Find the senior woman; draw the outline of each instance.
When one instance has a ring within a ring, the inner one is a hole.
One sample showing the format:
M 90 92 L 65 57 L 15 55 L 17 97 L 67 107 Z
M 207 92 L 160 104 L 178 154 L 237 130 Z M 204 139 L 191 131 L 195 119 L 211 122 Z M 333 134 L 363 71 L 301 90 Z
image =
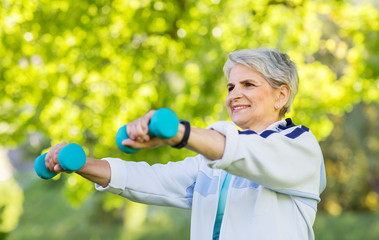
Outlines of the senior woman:
M 180 124 L 177 135 L 169 139 L 150 138 L 148 134 L 148 122 L 155 111 L 151 111 L 127 125 L 127 133 L 131 138 L 123 141 L 124 145 L 136 148 L 149 148 L 165 145 L 185 147 L 199 154 L 194 157 L 189 157 L 181 161 L 149 166 L 146 162 L 134 162 L 111 158 L 107 158 L 100 160 L 88 158 L 84 167 L 75 172 L 96 183 L 96 189 L 120 195 L 133 201 L 142 203 L 191 209 L 191 239 L 198 240 L 222 239 L 293 240 L 315 239 L 312 227 L 315 220 L 319 196 L 325 187 L 326 180 L 322 152 L 316 139 L 309 129 L 302 125 L 297 126 L 289 119 L 281 120 L 290 109 L 298 89 L 298 76 L 295 64 L 284 54 L 275 49 L 261 48 L 262 49 L 242 50 L 230 53 L 224 68 L 225 75 L 228 79 L 227 88 L 226 106 L 232 122 L 217 122 L 205 129 L 192 127 L 188 124 Z M 51 148 L 46 158 L 46 164 L 49 169 L 56 172 L 63 172 L 57 161 L 57 153 L 67 143 L 61 143 Z

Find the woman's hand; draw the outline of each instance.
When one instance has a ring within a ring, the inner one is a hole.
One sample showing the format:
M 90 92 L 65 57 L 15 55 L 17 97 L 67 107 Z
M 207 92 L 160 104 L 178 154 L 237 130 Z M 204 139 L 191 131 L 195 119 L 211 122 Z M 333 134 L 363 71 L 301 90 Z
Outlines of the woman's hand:
M 58 154 L 60 150 L 64 147 L 68 145 L 66 142 L 62 142 L 58 144 L 57 144 L 50 148 L 50 149 L 46 155 L 45 160 L 45 164 L 48 169 L 53 172 L 58 173 L 62 172 L 66 172 L 60 165 L 58 159 Z
M 127 133 L 131 140 L 133 140 L 137 142 L 146 142 L 150 140 L 150 136 L 148 134 L 148 125 L 150 121 L 153 114 L 154 114 L 155 110 L 151 110 L 143 116 L 127 124 Z
M 148 133 L 149 133 L 149 124 L 152 117 L 156 110 L 151 110 L 143 116 L 127 124 L 127 133 L 129 137 L 122 142 L 123 145 L 133 148 L 141 149 L 148 148 L 152 148 L 164 145 L 167 145 L 171 143 L 171 141 L 167 139 L 161 139 L 157 137 L 150 137 Z
M 108 185 L 110 181 L 111 176 L 111 172 L 109 162 L 91 158 L 87 158 L 84 166 L 76 171 L 75 172 L 85 178 L 104 187 Z M 58 173 L 64 172 L 70 173 L 72 172 L 65 171 L 60 165 L 58 159 L 58 155 L 60 150 L 64 147 L 68 145 L 65 141 L 51 147 L 45 158 L 45 164 L 48 169 L 53 172 Z

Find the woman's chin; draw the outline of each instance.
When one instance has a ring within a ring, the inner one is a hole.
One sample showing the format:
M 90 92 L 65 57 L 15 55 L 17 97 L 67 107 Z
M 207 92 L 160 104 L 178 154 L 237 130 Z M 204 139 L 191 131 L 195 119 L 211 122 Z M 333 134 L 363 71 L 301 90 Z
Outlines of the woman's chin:
M 233 123 L 236 125 L 240 128 L 244 130 L 249 129 L 247 122 L 242 120 L 243 119 L 232 119 Z

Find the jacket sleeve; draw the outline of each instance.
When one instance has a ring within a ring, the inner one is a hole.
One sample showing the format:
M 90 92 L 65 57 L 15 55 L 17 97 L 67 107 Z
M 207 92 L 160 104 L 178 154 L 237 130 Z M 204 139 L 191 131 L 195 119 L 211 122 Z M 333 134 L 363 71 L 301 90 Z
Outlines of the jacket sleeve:
M 111 169 L 111 180 L 108 186 L 105 188 L 99 185 L 95 185 L 96 189 L 100 191 L 104 191 L 119 195 L 133 201 L 141 203 L 165 206 L 169 206 L 190 209 L 192 201 L 192 194 L 193 186 L 196 180 L 198 170 L 200 163 L 204 159 L 199 155 L 195 157 L 189 157 L 182 161 L 176 162 L 170 162 L 166 164 L 158 164 L 150 165 L 145 162 L 134 162 L 113 158 L 105 158 L 104 160 L 109 162 Z
M 276 131 L 272 131 L 265 135 L 252 132 L 249 134 L 241 134 L 233 124 L 225 122 L 218 122 L 208 127 L 220 132 L 226 136 L 226 145 L 222 159 L 214 161 L 206 160 L 209 166 L 213 168 L 221 168 L 235 175 L 246 178 L 263 186 L 279 192 L 318 199 L 320 188 L 320 170 L 322 166 L 323 159 L 321 150 L 317 141 L 311 132 L 307 128 L 300 126 L 296 126 L 282 132 Z

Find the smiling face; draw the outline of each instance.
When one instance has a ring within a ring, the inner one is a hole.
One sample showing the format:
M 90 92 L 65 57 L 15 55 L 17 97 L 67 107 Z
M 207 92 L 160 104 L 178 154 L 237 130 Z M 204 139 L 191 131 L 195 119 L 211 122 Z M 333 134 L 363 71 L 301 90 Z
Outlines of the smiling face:
M 260 132 L 276 121 L 280 120 L 279 115 L 279 109 L 275 108 L 275 105 L 278 105 L 280 97 L 280 88 L 276 89 L 272 87 L 262 75 L 258 72 L 241 64 L 237 64 L 232 69 L 229 76 L 229 81 L 227 86 L 228 90 L 228 94 L 226 98 L 226 104 L 230 117 L 235 124 L 243 129 L 248 129 Z

